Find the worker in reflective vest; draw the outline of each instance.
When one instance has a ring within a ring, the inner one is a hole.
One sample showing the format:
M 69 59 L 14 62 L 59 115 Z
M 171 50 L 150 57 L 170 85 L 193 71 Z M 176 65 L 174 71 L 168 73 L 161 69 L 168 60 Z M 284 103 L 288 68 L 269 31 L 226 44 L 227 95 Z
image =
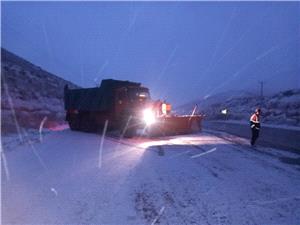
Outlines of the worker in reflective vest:
M 261 111 L 258 107 L 255 111 L 255 112 L 250 118 L 250 123 L 252 134 L 251 140 L 251 144 L 252 146 L 254 145 L 256 141 L 259 136 L 260 126 L 260 117 L 259 119 L 261 112 Z

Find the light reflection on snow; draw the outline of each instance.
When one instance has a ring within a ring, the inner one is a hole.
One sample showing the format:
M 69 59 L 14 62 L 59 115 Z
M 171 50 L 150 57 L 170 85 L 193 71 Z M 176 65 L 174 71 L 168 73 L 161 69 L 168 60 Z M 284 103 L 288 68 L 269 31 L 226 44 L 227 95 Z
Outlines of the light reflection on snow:
M 69 125 L 67 124 L 61 124 L 63 125 L 58 125 L 51 127 L 47 128 L 50 130 L 53 131 L 60 131 L 64 130 L 69 129 Z
M 144 148 L 148 148 L 152 146 L 172 145 L 200 145 L 219 144 L 224 144 L 228 143 L 226 141 L 221 139 L 217 140 L 216 139 L 198 136 L 192 136 L 186 137 L 181 136 L 177 137 L 173 137 L 169 139 L 156 140 L 150 141 L 152 140 L 147 141 L 147 140 L 143 142 L 138 144 L 138 146 Z

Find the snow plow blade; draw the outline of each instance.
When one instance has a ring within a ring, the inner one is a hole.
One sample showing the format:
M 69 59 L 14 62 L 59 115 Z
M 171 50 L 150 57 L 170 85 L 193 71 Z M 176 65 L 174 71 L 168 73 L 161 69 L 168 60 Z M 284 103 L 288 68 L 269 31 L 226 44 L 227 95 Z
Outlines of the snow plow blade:
M 172 116 L 160 117 L 157 122 L 149 127 L 148 128 L 147 132 L 149 136 L 165 136 L 178 135 L 194 133 L 201 131 L 201 126 L 202 116 L 198 115 L 193 115 L 195 116 Z

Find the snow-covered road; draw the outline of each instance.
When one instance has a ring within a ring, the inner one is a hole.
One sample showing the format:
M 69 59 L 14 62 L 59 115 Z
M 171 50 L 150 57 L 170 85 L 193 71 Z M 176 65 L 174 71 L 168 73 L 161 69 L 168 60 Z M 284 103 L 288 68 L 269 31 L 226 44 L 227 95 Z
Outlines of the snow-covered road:
M 247 140 L 224 134 L 205 133 L 151 140 L 143 138 L 125 139 L 121 141 L 109 137 L 105 139 L 101 150 L 101 135 L 64 130 L 47 134 L 41 143 L 24 144 L 2 154 L 2 224 L 9 224 L 202 224 L 300 224 L 300 158 L 298 154 L 269 148 L 249 148 Z

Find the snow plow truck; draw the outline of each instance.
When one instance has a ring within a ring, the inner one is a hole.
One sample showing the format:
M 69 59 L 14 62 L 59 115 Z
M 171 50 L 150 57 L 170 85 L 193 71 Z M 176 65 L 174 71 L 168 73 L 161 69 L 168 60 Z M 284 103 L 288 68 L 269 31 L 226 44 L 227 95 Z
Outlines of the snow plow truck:
M 91 88 L 69 89 L 67 84 L 64 89 L 64 102 L 66 113 L 66 120 L 69 124 L 71 130 L 91 132 L 101 132 L 104 128 L 110 131 L 116 131 L 121 135 L 129 138 L 140 134 L 144 134 L 150 136 L 166 136 L 196 132 L 201 131 L 201 125 L 202 115 L 194 115 L 194 109 L 192 115 L 174 115 L 171 111 L 171 105 L 165 102 L 151 100 L 148 88 L 141 86 L 141 83 L 109 79 L 104 79 L 99 87 Z

